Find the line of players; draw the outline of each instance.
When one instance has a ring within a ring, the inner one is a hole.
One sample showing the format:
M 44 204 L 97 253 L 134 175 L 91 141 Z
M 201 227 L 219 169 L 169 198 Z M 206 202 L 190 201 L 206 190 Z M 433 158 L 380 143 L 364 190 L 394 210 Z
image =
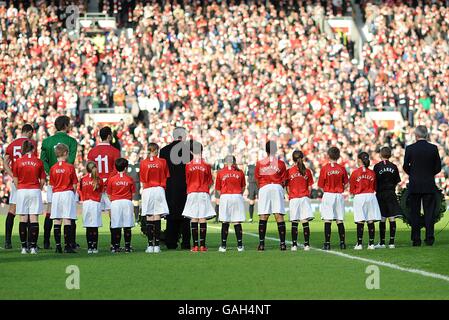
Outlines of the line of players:
M 64 230 L 64 253 L 75 253 L 73 243 L 73 223 L 76 219 L 76 194 L 78 193 L 83 204 L 83 224 L 86 229 L 88 253 L 98 253 L 98 228 L 102 226 L 102 211 L 110 209 L 111 253 L 119 252 L 123 230 L 125 252 L 131 252 L 132 229 L 135 225 L 132 198 L 136 190 L 134 180 L 126 174 L 128 163 L 110 143 L 111 129 L 105 126 L 100 132 L 102 143 L 92 150 L 86 168 L 87 174 L 78 181 L 74 166 L 66 161 L 70 151 L 68 146 L 62 143 L 55 145 L 54 150 L 57 161 L 49 170 L 49 185 L 51 189 L 51 218 L 54 223 L 54 237 L 57 252 L 62 254 L 61 234 Z M 318 185 L 324 192 L 320 206 L 321 216 L 324 221 L 324 250 L 330 250 L 331 226 L 332 220 L 337 223 L 341 249 L 346 249 L 344 219 L 345 207 L 343 193 L 348 184 L 354 197 L 354 220 L 357 225 L 357 243 L 354 249 L 359 250 L 363 248 L 362 242 L 365 222 L 368 226 L 369 240 L 368 249 L 374 249 L 375 222 L 380 221 L 381 242 L 377 247 L 385 247 L 386 218 L 390 219 L 390 236 L 389 247 L 394 249 L 395 217 L 399 215 L 400 209 L 396 198 L 395 189 L 400 180 L 397 167 L 387 160 L 392 155 L 388 147 L 381 148 L 382 160 L 371 171 L 369 156 L 365 151 L 358 155 L 358 168 L 354 170 L 349 179 L 345 168 L 337 163 L 341 153 L 337 147 L 331 147 L 328 151 L 329 162 L 321 169 Z M 275 142 L 269 141 L 266 145 L 267 157 L 256 163 L 255 176 L 258 185 L 259 243 L 258 250 L 263 251 L 265 247 L 265 236 L 269 215 L 274 214 L 278 227 L 281 250 L 286 250 L 286 234 L 284 198 L 284 189 L 288 191 L 292 241 L 292 252 L 298 249 L 298 224 L 302 223 L 304 238 L 304 250 L 310 250 L 310 234 L 309 221 L 314 218 L 310 200 L 310 195 L 313 179 L 311 171 L 305 167 L 303 153 L 297 149 L 292 155 L 294 165 L 287 170 L 285 163 L 276 156 L 277 147 Z M 37 216 L 43 212 L 42 195 L 41 191 L 46 181 L 44 164 L 37 156 L 35 142 L 24 137 L 20 155 L 11 166 L 16 188 L 16 212 L 20 217 L 19 233 L 22 244 L 22 253 L 36 254 L 39 226 Z M 192 141 L 189 147 L 194 159 L 186 165 L 187 199 L 183 216 L 190 218 L 193 243 L 192 251 L 206 251 L 207 220 L 217 215 L 212 205 L 209 192 L 213 182 L 211 167 L 202 157 L 202 144 Z M 160 253 L 161 218 L 169 214 L 165 193 L 166 181 L 169 176 L 169 171 L 165 160 L 158 157 L 159 145 L 150 142 L 148 157 L 140 162 L 140 181 L 143 186 L 142 199 L 142 216 L 147 216 L 148 253 Z M 225 167 L 218 172 L 215 183 L 215 189 L 219 194 L 219 219 L 222 223 L 220 252 L 225 252 L 230 223 L 234 224 L 238 251 L 244 251 L 242 224 L 246 219 L 243 195 L 245 187 L 245 174 L 237 167 L 234 156 L 230 155 L 225 158 Z

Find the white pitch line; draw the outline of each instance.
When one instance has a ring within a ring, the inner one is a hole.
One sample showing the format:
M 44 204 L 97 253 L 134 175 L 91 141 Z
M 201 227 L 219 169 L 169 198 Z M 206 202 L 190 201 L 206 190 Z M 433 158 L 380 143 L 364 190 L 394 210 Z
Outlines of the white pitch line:
M 392 269 L 410 273 L 417 274 L 427 277 L 443 280 L 449 283 L 449 276 L 444 275 L 436 273 L 426 271 L 418 269 L 402 267 L 398 265 L 386 262 L 380 261 L 359 257 L 336 251 L 328 251 L 311 247 L 311 250 L 315 250 L 324 253 L 331 254 L 349 259 L 361 261 L 366 263 L 373 264 L 386 267 Z M 254 233 L 244 232 L 243 234 L 258 238 L 260 236 Z M 266 237 L 266 239 L 274 241 L 279 241 L 279 239 L 271 237 Z M 222 229 L 218 227 L 210 226 L 210 228 L 220 230 Z M 287 240 L 286 243 L 291 244 L 292 242 Z M 234 230 L 230 230 L 231 233 L 234 233 Z

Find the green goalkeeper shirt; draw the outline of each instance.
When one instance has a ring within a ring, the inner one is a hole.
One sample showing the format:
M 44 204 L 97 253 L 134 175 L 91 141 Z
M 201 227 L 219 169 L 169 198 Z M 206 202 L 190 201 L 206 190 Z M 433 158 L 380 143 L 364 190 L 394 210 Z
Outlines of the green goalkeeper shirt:
M 42 144 L 41 153 L 40 157 L 44 164 L 45 173 L 49 174 L 51 168 L 57 161 L 56 155 L 54 150 L 57 145 L 61 143 L 65 144 L 69 149 L 69 153 L 67 163 L 74 164 L 76 157 L 78 143 L 75 139 L 64 132 L 56 132 L 54 135 L 43 140 Z

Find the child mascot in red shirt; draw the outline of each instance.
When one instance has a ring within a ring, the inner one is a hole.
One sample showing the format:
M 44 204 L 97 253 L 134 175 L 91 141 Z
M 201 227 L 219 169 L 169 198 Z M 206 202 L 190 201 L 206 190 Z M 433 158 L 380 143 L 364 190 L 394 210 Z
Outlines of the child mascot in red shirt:
M 234 223 L 234 227 L 237 239 L 237 246 L 238 252 L 244 251 L 242 236 L 243 236 L 242 227 L 241 223 L 245 221 L 246 219 L 244 204 L 244 200 L 242 195 L 246 185 L 244 173 L 237 167 L 235 157 L 229 154 L 224 161 L 224 168 L 218 171 L 216 179 L 215 189 L 219 194 L 219 219 L 222 223 L 220 252 L 226 252 L 227 248 L 227 239 L 230 223 Z
M 169 210 L 166 199 L 165 192 L 168 177 L 170 176 L 166 160 L 158 157 L 159 147 L 156 143 L 150 143 L 148 147 L 149 152 L 149 156 L 140 163 L 140 181 L 143 185 L 142 200 L 142 211 L 141 215 L 146 217 L 147 223 L 147 228 L 148 246 L 145 253 L 159 253 L 160 251 L 161 218 L 169 214 Z
M 123 228 L 125 247 L 125 253 L 129 253 L 132 251 L 131 244 L 132 233 L 131 228 L 135 226 L 134 217 L 134 209 L 132 201 L 133 194 L 136 192 L 134 180 L 129 176 L 125 172 L 128 166 L 128 162 L 125 158 L 120 158 L 115 161 L 115 167 L 118 173 L 112 177 L 108 179 L 107 189 L 107 193 L 111 201 L 111 238 L 113 241 L 111 244 L 111 253 L 115 253 L 120 252 L 120 248 L 122 229 Z
M 41 191 L 46 179 L 43 162 L 35 156 L 35 146 L 31 141 L 25 140 L 21 147 L 23 156 L 17 159 L 13 168 L 14 183 L 17 187 L 16 200 L 17 209 L 16 214 L 20 216 L 19 230 L 20 238 L 22 245 L 22 254 L 28 254 L 27 241 L 28 221 L 30 224 L 29 230 L 30 234 L 30 254 L 37 254 L 37 243 L 39 230 L 38 217 L 43 211 L 42 195 Z
M 211 202 L 210 193 L 210 188 L 213 182 L 212 178 L 211 167 L 202 157 L 203 146 L 198 142 L 192 140 L 191 147 L 191 152 L 193 155 L 193 160 L 186 164 L 187 199 L 182 215 L 191 219 L 191 228 L 193 244 L 192 252 L 203 252 L 207 251 L 206 243 L 207 223 L 207 219 L 215 216 L 216 214 Z M 199 227 L 199 241 L 198 238 L 198 225 Z
M 374 221 L 381 221 L 381 215 L 377 199 L 375 194 L 376 188 L 376 175 L 374 171 L 369 168 L 370 162 L 368 153 L 362 151 L 358 156 L 358 163 L 359 167 L 351 174 L 350 181 L 350 193 L 354 195 L 353 206 L 354 216 L 354 220 L 357 225 L 357 245 L 353 248 L 356 250 L 363 250 L 363 234 L 364 224 L 367 223 L 369 235 L 369 242 L 368 249 L 375 249 L 374 243 L 375 231 L 375 226 Z

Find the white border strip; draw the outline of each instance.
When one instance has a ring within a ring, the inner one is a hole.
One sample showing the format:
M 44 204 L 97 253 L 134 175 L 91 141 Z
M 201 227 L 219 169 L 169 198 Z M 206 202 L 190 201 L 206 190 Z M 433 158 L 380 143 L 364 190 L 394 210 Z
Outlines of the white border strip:
M 369 259 L 350 255 L 348 254 L 337 251 L 328 251 L 311 247 L 311 249 L 317 251 L 342 257 L 353 260 L 357 260 L 363 262 L 377 265 L 404 272 L 412 273 L 414 274 L 418 274 L 422 276 L 443 280 L 449 283 L 449 276 L 444 275 L 436 273 L 426 271 L 418 269 L 402 267 L 398 265 L 386 262 Z M 259 238 L 259 235 L 254 233 L 244 232 L 244 234 L 250 236 Z M 266 237 L 266 239 L 274 241 L 279 241 L 279 239 L 271 237 Z M 210 228 L 220 230 L 222 229 L 218 227 L 210 226 Z M 291 244 L 291 241 L 286 241 L 286 243 Z M 230 234 L 234 232 L 233 230 L 230 230 Z

